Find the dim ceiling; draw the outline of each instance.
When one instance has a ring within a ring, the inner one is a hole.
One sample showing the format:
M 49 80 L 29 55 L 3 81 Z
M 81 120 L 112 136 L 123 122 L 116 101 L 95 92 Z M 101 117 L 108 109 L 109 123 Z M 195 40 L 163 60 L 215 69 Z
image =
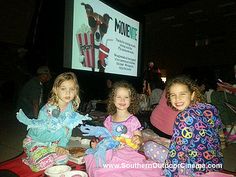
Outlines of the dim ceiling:
M 177 7 L 182 5 L 188 2 L 193 1 L 198 1 L 196 0 L 104 0 L 104 2 L 109 3 L 113 5 L 127 10 L 128 12 L 133 14 L 142 16 L 143 15 L 157 11 L 161 9 Z

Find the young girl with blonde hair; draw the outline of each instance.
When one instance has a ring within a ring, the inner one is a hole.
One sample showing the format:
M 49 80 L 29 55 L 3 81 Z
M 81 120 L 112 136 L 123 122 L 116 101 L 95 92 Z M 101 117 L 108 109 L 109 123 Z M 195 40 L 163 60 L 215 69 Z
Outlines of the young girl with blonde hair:
M 72 133 L 73 128 L 78 124 L 78 119 L 81 123 L 80 117 L 78 117 L 78 113 L 74 112 L 78 109 L 80 101 L 79 94 L 79 87 L 77 79 L 75 74 L 71 72 L 66 72 L 57 76 L 54 82 L 53 87 L 51 91 L 51 96 L 48 101 L 41 109 L 39 113 L 38 119 L 31 120 L 27 120 L 22 110 L 17 113 L 17 119 L 28 126 L 29 130 L 26 138 L 24 139 L 23 144 L 24 151 L 26 152 L 27 157 L 22 161 L 26 164 L 35 172 L 45 169 L 56 164 L 65 164 L 68 159 L 68 150 L 66 150 L 67 143 L 68 143 Z M 23 121 L 29 121 L 26 123 Z

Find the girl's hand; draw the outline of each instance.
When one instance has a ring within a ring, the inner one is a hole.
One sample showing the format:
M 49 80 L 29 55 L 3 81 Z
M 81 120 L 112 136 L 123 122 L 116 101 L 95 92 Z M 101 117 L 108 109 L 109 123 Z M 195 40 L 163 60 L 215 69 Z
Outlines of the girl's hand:
M 134 135 L 131 139 L 132 143 L 137 144 L 139 147 L 141 145 L 143 141 L 141 136 L 139 135 Z
M 116 149 L 118 150 L 124 148 L 125 146 L 126 145 L 121 143 Z
M 69 151 L 66 149 L 62 147 L 56 147 L 56 149 L 55 150 L 58 155 L 69 155 Z
M 95 149 L 100 140 L 98 139 L 100 138 L 95 138 L 97 137 L 93 138 L 92 138 L 90 142 L 90 147 L 94 149 Z

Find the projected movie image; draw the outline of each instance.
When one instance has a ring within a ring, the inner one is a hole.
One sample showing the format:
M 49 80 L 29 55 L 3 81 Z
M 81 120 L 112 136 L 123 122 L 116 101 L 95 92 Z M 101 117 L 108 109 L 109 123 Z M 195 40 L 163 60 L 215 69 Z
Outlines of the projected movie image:
M 133 76 L 137 76 L 138 72 L 139 50 L 139 22 L 128 17 L 115 10 L 103 3 L 97 0 L 86 1 L 80 0 L 75 0 L 74 3 L 73 26 L 72 56 L 71 69 L 85 70 L 90 71 L 110 73 Z

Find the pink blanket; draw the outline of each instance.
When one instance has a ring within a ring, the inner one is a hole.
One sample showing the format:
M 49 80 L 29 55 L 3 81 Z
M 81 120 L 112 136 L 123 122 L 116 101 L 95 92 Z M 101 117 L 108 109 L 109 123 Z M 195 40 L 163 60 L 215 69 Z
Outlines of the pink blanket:
M 108 150 L 106 154 L 106 160 L 107 164 L 102 167 L 96 167 L 95 159 L 94 159 L 93 155 L 88 155 L 85 157 L 86 165 L 86 170 L 89 175 L 89 177 L 159 177 L 163 177 L 162 172 L 161 164 L 159 164 L 149 160 L 146 160 L 145 156 L 131 149 L 127 148 L 122 148 L 124 149 L 114 150 Z M 210 172 L 212 173 L 205 174 L 204 177 L 233 177 L 233 175 L 223 174 L 225 173 L 214 172 Z M 188 176 L 181 175 L 178 177 L 186 177 Z

